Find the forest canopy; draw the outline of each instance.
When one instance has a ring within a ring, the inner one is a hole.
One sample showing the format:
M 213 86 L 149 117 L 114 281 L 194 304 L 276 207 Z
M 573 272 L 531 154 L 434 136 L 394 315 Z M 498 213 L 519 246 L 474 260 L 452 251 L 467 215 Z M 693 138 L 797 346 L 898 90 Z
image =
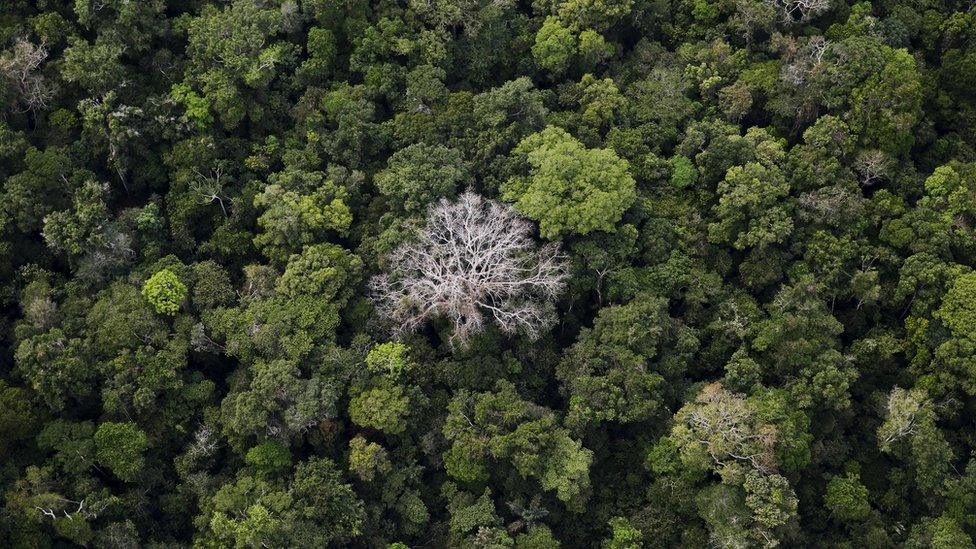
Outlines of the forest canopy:
M 0 546 L 15 548 L 417 547 L 510 548 L 777 547 L 976 548 L 976 3 L 965 0 L 2 0 L 0 20 Z

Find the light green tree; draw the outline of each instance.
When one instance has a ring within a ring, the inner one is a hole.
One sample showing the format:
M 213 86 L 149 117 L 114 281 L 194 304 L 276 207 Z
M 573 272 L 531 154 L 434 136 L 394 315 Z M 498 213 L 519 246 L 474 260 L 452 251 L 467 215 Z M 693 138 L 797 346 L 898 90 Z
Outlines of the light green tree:
M 503 199 L 515 202 L 516 209 L 528 217 L 539 222 L 540 233 L 544 238 L 554 239 L 569 234 L 587 234 L 593 231 L 610 231 L 636 199 L 635 182 L 628 170 L 629 164 L 610 149 L 589 149 L 561 128 L 550 126 L 523 139 L 514 152 L 517 158 L 524 159 L 530 175 L 511 178 L 502 187 Z
M 188 289 L 170 269 L 162 269 L 147 280 L 143 285 L 142 294 L 155 308 L 158 313 L 170 316 L 176 315 L 187 295 Z

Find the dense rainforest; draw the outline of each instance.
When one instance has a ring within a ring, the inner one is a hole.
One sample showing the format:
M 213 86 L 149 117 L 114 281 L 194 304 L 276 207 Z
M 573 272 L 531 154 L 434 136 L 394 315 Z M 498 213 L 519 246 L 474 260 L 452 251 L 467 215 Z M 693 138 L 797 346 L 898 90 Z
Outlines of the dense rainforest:
M 704 547 L 973 548 L 976 523 L 976 3 L 964 0 L 2 0 L 0 23 L 0 546 L 124 548 L 601 548 Z

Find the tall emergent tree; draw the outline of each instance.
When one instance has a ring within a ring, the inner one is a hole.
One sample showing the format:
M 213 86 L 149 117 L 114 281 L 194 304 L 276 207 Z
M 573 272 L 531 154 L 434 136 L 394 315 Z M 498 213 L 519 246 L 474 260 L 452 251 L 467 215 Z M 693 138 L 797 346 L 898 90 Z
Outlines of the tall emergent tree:
M 428 321 L 437 318 L 445 318 L 452 327 L 451 341 L 463 345 L 493 322 L 505 333 L 522 332 L 531 338 L 536 338 L 555 321 L 552 305 L 564 286 L 567 270 L 556 243 L 538 247 L 531 237 L 531 224 L 506 205 L 466 191 L 455 203 L 443 199 L 429 210 L 425 225 L 416 235 L 393 251 L 387 259 L 388 272 L 375 277 L 371 282 L 374 299 L 381 314 L 393 322 L 397 332 L 415 331 Z

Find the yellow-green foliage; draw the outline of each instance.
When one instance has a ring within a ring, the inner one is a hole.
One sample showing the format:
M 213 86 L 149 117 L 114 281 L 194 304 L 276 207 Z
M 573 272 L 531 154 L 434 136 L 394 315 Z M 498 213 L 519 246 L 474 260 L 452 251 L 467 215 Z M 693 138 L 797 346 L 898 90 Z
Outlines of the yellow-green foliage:
M 187 294 L 187 288 L 179 279 L 176 274 L 168 269 L 163 269 L 152 276 L 143 285 L 142 294 L 155 308 L 158 313 L 170 316 L 175 315 L 179 310 Z

